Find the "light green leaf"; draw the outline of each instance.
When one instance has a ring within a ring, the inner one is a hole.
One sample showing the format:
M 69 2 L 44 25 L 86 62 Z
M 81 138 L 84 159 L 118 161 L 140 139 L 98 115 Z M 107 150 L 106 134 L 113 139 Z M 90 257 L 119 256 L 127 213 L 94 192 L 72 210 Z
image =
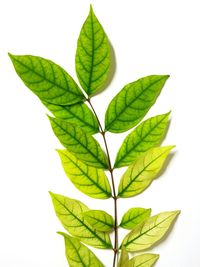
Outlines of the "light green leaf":
M 100 89 L 101 89 L 105 82 L 108 76 L 110 64 L 110 48 L 108 39 L 101 25 L 95 15 L 91 6 L 89 14 L 81 30 L 78 42 L 76 56 L 76 70 L 79 81 L 81 85 L 86 92 L 89 96 L 95 93 Z
M 111 191 L 110 185 L 106 176 L 103 170 L 95 168 L 91 166 L 89 166 L 79 160 L 67 150 L 58 150 L 59 155 L 61 159 L 63 167 L 65 171 L 65 172 L 72 182 L 79 190 L 89 196 L 94 198 L 105 199 L 110 198 L 112 194 Z
M 168 146 L 164 147 L 159 147 L 153 148 L 149 150 L 143 154 L 130 166 L 129 167 L 122 177 L 118 188 L 118 196 L 125 198 L 125 197 L 129 197 L 134 196 L 140 193 L 146 189 L 150 184 L 155 177 L 157 176 L 161 169 L 169 153 L 174 146 Z
M 92 166 L 99 168 L 106 169 L 108 168 L 108 163 L 107 158 L 105 154 L 101 148 L 98 142 L 90 135 L 84 132 L 81 128 L 67 122 L 61 119 L 53 118 L 50 117 L 50 121 L 52 126 L 52 128 L 55 134 L 63 145 L 73 154 L 79 159 L 89 165 Z
M 85 103 L 79 103 L 67 106 L 50 104 L 44 101 L 41 102 L 51 111 L 51 113 L 57 118 L 64 119 L 65 121 L 69 123 L 74 124 L 80 127 L 86 132 L 90 134 L 94 134 L 99 132 L 99 128 L 97 120 L 93 113 Z
M 150 217 L 151 213 L 151 209 L 137 208 L 130 208 L 123 216 L 120 225 L 120 227 L 127 229 L 128 229 L 132 230 L 135 226 L 142 222 L 149 217 Z
M 132 164 L 135 159 L 143 153 L 159 144 L 165 133 L 168 122 L 168 118 L 170 113 L 166 113 L 168 114 L 159 115 L 146 120 L 142 123 L 133 131 L 126 137 L 121 146 L 117 155 L 114 166 L 116 168 L 129 165 Z
M 151 247 L 157 243 L 167 232 L 177 216 L 179 215 L 180 211 L 173 211 L 171 212 L 164 212 L 149 218 L 142 223 L 135 227 L 124 239 L 121 246 L 124 246 L 127 251 L 134 252 L 143 250 Z
M 149 254 L 144 254 L 136 256 L 130 260 L 130 267 L 150 267 L 154 266 L 154 265 L 159 258 L 159 255 L 157 254 L 151 254 L 147 253 Z
M 120 257 L 117 267 L 130 267 L 129 260 L 129 256 L 127 251 L 123 248 L 122 248 Z
M 86 244 L 99 248 L 105 249 L 108 248 L 112 248 L 112 246 L 109 235 L 107 233 L 99 232 L 95 230 L 87 223 L 83 217 L 82 213 L 88 211 L 89 209 L 87 206 L 80 202 L 80 201 L 63 196 L 62 195 L 54 194 L 50 192 L 56 214 L 62 224 L 67 231 L 72 235 L 76 237 Z
M 83 213 L 83 216 L 88 223 L 95 229 L 102 232 L 108 232 L 112 230 L 114 226 L 114 221 L 111 215 L 110 216 L 107 212 L 99 210 L 90 210 Z
M 83 101 L 85 98 L 82 92 L 78 86 L 69 74 L 62 68 L 58 65 L 49 60 L 40 57 L 28 55 L 18 56 L 9 54 L 15 69 L 17 73 L 22 80 L 29 89 L 34 93 L 43 101 L 54 104 L 63 105 L 70 105 L 79 102 Z
M 57 233 L 61 234 L 64 238 L 65 242 L 66 254 L 67 259 L 70 267 L 93 267 L 91 266 L 100 267 L 105 267 L 91 250 L 81 243 L 80 243 L 78 239 L 72 237 L 64 233 L 60 232 Z
M 169 76 L 167 75 L 151 75 L 153 76 L 148 76 L 126 85 L 113 99 L 109 105 L 105 117 L 105 130 L 110 132 L 117 133 L 123 132 L 130 129 L 139 123 L 143 118 L 151 107 L 155 102 Z

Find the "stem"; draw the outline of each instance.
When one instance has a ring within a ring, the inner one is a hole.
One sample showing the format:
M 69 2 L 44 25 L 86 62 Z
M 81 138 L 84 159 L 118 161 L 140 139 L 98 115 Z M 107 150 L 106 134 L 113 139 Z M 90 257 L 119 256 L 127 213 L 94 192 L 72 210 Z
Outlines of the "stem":
M 111 178 L 113 195 L 114 203 L 114 222 L 115 220 L 114 229 L 114 250 L 113 267 L 117 266 L 116 265 L 116 261 L 118 252 L 118 230 L 117 213 L 117 197 L 115 187 L 113 171 L 111 160 L 108 147 L 107 142 L 105 135 L 105 131 L 104 131 L 102 126 L 100 122 L 96 112 L 92 104 L 91 103 L 90 99 L 86 99 L 89 104 L 98 122 L 100 130 L 101 135 L 102 134 L 108 160 L 109 170 Z

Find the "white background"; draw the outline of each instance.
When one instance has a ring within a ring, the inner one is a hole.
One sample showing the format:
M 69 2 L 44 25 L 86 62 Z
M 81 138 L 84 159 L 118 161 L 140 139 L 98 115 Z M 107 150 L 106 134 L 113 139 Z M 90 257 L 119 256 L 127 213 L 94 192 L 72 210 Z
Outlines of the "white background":
M 116 56 L 116 71 L 112 82 L 107 90 L 92 100 L 102 121 L 107 105 L 114 95 L 127 83 L 149 74 L 170 74 L 171 76 L 155 105 L 145 118 L 172 110 L 170 129 L 163 144 L 177 144 L 175 154 L 162 177 L 158 179 L 142 194 L 134 198 L 119 201 L 119 219 L 129 207 L 139 206 L 153 209 L 153 214 L 163 211 L 181 209 L 182 213 L 167 239 L 151 251 L 162 255 L 156 266 L 161 267 L 200 267 L 200 177 L 199 172 L 200 158 L 199 154 L 200 122 L 199 118 L 200 102 L 200 38 L 200 10 L 199 1 L 191 0 L 125 0 L 121 1 L 111 0 L 75 0 L 71 1 L 63 0 L 0 0 L 0 114 L 1 118 L 0 145 L 0 267 L 61 267 L 68 266 L 65 258 L 63 239 L 55 233 L 63 229 L 54 213 L 48 191 L 64 194 L 81 200 L 91 208 L 100 208 L 112 213 L 113 209 L 112 200 L 103 201 L 91 199 L 75 189 L 65 176 L 55 149 L 62 147 L 53 134 L 45 114 L 47 111 L 38 100 L 23 84 L 17 76 L 8 57 L 7 52 L 15 54 L 32 54 L 48 58 L 63 66 L 75 78 L 74 57 L 77 38 L 82 24 L 88 13 L 90 3 L 92 3 L 97 16 L 102 23 L 112 43 Z M 125 135 L 108 134 L 113 159 Z M 96 253 L 108 267 L 112 265 L 112 253 L 97 249 Z M 120 174 L 116 172 L 116 184 L 120 178 Z

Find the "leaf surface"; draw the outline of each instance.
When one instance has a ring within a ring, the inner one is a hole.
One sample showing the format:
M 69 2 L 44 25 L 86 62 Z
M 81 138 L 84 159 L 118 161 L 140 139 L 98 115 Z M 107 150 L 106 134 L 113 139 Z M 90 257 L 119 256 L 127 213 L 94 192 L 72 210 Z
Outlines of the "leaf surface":
M 120 226 L 121 227 L 125 229 L 129 229 L 131 230 L 137 225 L 142 222 L 149 217 L 150 217 L 151 213 L 151 209 L 139 208 L 131 208 L 124 214 L 121 221 Z
M 89 96 L 97 92 L 102 86 L 105 82 L 108 76 L 110 64 L 110 47 L 108 39 L 101 25 L 95 15 L 91 6 L 89 14 L 81 30 L 78 42 L 76 54 L 76 70 L 79 81 L 82 87 L 86 92 Z
M 93 113 L 85 103 L 79 103 L 67 106 L 51 104 L 44 101 L 42 103 L 47 107 L 56 118 L 64 119 L 65 121 L 69 123 L 74 124 L 80 127 L 86 132 L 90 134 L 94 134 L 99 132 L 99 128 L 97 120 Z
M 120 133 L 129 130 L 140 122 L 154 103 L 159 95 L 165 83 L 169 76 L 167 75 L 151 75 L 153 76 L 148 76 L 140 79 L 134 82 L 127 84 L 113 99 L 110 103 L 107 109 L 105 117 L 105 130 L 115 133 Z
M 93 198 L 104 199 L 110 198 L 112 194 L 111 191 L 110 185 L 108 181 L 108 179 L 103 170 L 90 166 L 87 165 L 78 159 L 72 154 L 69 151 L 65 150 L 58 150 L 59 155 L 61 159 L 64 170 L 67 175 L 70 179 L 71 181 L 80 191 Z
M 105 267 L 91 250 L 81 243 L 80 243 L 78 239 L 72 237 L 64 233 L 60 232 L 58 233 L 60 234 L 64 237 L 66 250 L 66 256 L 70 267 L 89 267 L 93 266 L 98 267 Z
M 165 147 L 159 147 L 153 148 L 149 150 L 140 156 L 126 171 L 122 177 L 118 188 L 118 196 L 123 197 L 129 197 L 134 196 L 140 193 L 146 189 L 150 184 L 155 177 L 157 176 L 161 169 L 167 157 L 171 150 L 174 146 L 167 146 Z
M 122 243 L 122 247 L 123 245 L 127 251 L 134 252 L 139 251 L 150 248 L 151 247 L 157 243 L 165 235 L 176 218 L 179 215 L 180 211 L 172 211 L 170 212 L 164 212 L 149 218 L 142 223 L 135 227 L 124 239 Z
M 81 128 L 67 122 L 61 119 L 53 118 L 50 117 L 50 120 L 52 128 L 55 134 L 63 145 L 65 147 L 73 154 L 79 159 L 89 165 L 92 166 L 99 168 L 106 169 L 108 168 L 108 163 L 107 158 L 104 152 L 101 148 L 98 142 L 90 135 L 84 132 Z
M 80 201 L 63 196 L 62 195 L 54 194 L 50 192 L 56 214 L 62 224 L 67 231 L 72 235 L 76 237 L 86 244 L 99 248 L 105 249 L 108 248 L 112 248 L 112 246 L 109 235 L 107 233 L 99 232 L 95 230 L 87 223 L 83 217 L 82 213 L 88 211 L 89 209 L 88 207 L 81 202 Z
M 154 265 L 159 258 L 159 255 L 157 254 L 153 254 L 147 253 L 149 254 L 144 254 L 136 256 L 130 260 L 130 267 L 150 267 L 154 266 Z
M 62 68 L 58 65 L 51 61 L 40 57 L 28 55 L 19 56 L 9 54 L 15 69 L 17 73 L 27 87 L 34 93 L 43 101 L 54 104 L 63 105 L 69 105 L 83 101 L 85 98 L 82 92 L 76 83 L 68 73 Z
M 117 267 L 130 267 L 129 260 L 129 256 L 127 251 L 123 248 L 122 247 L 120 257 Z
M 121 146 L 117 155 L 114 166 L 116 168 L 125 166 L 129 165 L 133 163 L 135 159 L 143 153 L 159 144 L 164 135 L 165 131 L 168 124 L 168 118 L 170 113 L 166 113 L 168 114 L 159 115 L 146 120 L 142 123 L 126 137 Z
M 83 213 L 83 216 L 88 223 L 95 229 L 102 232 L 108 232 L 112 230 L 114 226 L 114 221 L 111 215 L 110 216 L 107 212 L 99 210 L 90 210 Z

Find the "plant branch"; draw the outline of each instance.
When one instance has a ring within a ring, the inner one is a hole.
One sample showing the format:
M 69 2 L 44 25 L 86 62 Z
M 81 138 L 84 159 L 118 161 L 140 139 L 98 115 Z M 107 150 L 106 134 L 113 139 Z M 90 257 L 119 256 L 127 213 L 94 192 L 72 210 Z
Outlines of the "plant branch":
M 113 195 L 114 203 L 114 222 L 115 220 L 114 229 L 114 248 L 114 252 L 113 267 L 117 266 L 116 265 L 116 261 L 118 252 L 118 228 L 117 211 L 117 197 L 115 187 L 113 171 L 112 165 L 107 142 L 106 138 L 105 133 L 95 110 L 89 98 L 87 101 L 89 104 L 98 122 L 100 130 L 101 135 L 102 134 L 108 160 L 109 170 L 111 178 Z

